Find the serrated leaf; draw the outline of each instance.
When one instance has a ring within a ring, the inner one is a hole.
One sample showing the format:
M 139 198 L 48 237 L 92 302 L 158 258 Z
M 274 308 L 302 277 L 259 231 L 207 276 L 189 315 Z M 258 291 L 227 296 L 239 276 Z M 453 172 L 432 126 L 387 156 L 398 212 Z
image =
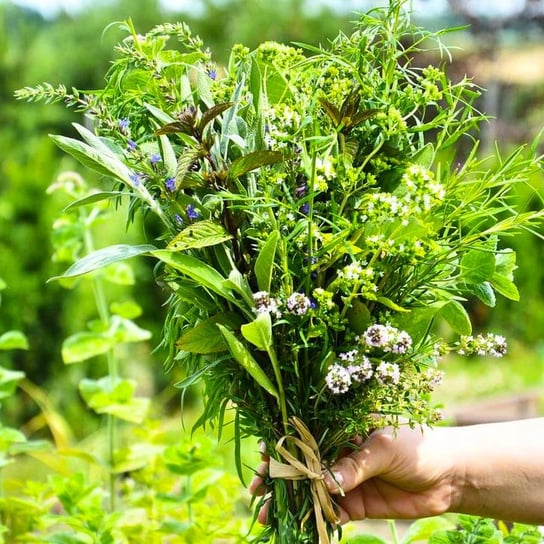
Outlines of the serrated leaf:
M 265 351 L 269 351 L 272 346 L 272 327 L 270 315 L 268 312 L 263 312 L 258 315 L 254 321 L 245 324 L 241 326 L 241 332 L 244 338 L 260 350 Z
M 468 336 L 472 333 L 472 326 L 469 315 L 463 305 L 456 300 L 452 300 L 441 308 L 439 314 L 445 319 L 455 333 Z
M 221 313 L 199 322 L 195 327 L 183 333 L 176 343 L 176 347 L 180 350 L 191 353 L 206 354 L 226 351 L 228 348 L 221 333 L 217 327 L 218 323 L 233 329 L 237 328 L 241 325 L 242 321 L 239 315 L 234 313 Z
M 204 184 L 204 178 L 199 174 L 191 170 L 194 164 L 202 158 L 202 150 L 197 148 L 185 152 L 177 158 L 177 167 L 175 175 L 175 183 L 176 189 L 186 189 L 200 186 Z
M 258 289 L 269 292 L 272 279 L 274 261 L 280 235 L 279 231 L 274 230 L 269 235 L 266 241 L 263 245 L 256 259 L 254 267 L 255 274 L 257 281 Z
M 25 350 L 29 349 L 29 346 L 27 338 L 21 331 L 11 330 L 13 331 L 8 331 L 1 335 L 0 336 L 0 350 L 7 350 L 20 349 Z
M 495 271 L 495 258 L 494 254 L 489 252 L 476 250 L 472 250 L 463 255 L 460 263 L 460 267 L 463 280 L 467 283 L 472 284 L 480 284 L 491 279 Z
M 104 334 L 91 332 L 79 332 L 65 339 L 62 345 L 61 352 L 63 360 L 65 364 L 70 364 L 84 361 L 90 358 L 107 353 L 113 347 L 114 342 Z
M 232 106 L 232 102 L 226 102 L 213 106 L 207 110 L 203 113 L 199 125 L 199 129 L 202 134 L 206 126 L 218 116 L 228 109 Z
M 334 126 L 339 125 L 341 120 L 341 113 L 339 109 L 331 102 L 324 98 L 320 97 L 319 100 L 320 103 L 326 113 L 332 121 Z
M 231 235 L 220 225 L 210 220 L 205 220 L 191 224 L 184 229 L 176 236 L 172 239 L 167 248 L 174 251 L 183 251 L 190 249 L 208 247 L 222 243 L 230 239 Z
M 254 151 L 236 159 L 231 163 L 228 174 L 231 179 L 235 179 L 251 171 L 264 166 L 281 162 L 284 158 L 283 153 L 277 151 L 265 150 Z
M 231 354 L 236 361 L 252 376 L 255 381 L 269 393 L 277 399 L 278 397 L 278 393 L 275 387 L 269 378 L 255 360 L 251 354 L 243 344 L 235 337 L 233 333 L 223 326 L 218 324 L 217 326 L 225 339 Z
M 100 249 L 87 255 L 69 267 L 62 275 L 51 278 L 47 281 L 50 281 L 82 275 L 97 270 L 113 263 L 141 255 L 153 253 L 157 248 L 149 244 L 135 245 L 117 244 Z

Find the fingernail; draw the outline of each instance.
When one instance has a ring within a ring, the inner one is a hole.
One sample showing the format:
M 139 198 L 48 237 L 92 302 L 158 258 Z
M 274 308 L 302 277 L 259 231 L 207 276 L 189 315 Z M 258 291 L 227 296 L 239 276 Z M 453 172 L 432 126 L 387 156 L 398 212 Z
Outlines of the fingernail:
M 262 440 L 260 441 L 259 442 L 259 451 L 261 454 L 265 454 L 266 452 L 266 443 Z

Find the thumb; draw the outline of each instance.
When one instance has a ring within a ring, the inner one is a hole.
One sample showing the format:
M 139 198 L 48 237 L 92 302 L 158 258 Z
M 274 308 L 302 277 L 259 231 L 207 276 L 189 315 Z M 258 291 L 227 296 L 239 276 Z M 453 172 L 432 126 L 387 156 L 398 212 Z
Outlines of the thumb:
M 339 459 L 324 476 L 324 480 L 330 493 L 339 494 L 350 491 L 365 481 L 386 471 L 390 467 L 394 457 L 391 434 L 386 431 L 376 431 L 362 444 L 359 450 L 353 452 L 346 456 Z

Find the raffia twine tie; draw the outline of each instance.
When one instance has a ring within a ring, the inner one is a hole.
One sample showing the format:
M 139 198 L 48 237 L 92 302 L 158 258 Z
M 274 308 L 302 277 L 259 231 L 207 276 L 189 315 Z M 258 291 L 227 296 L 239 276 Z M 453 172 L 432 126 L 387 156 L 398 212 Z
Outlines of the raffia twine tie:
M 304 423 L 299 418 L 292 416 L 289 421 L 296 430 L 299 437 L 290 435 L 282 436 L 274 448 L 287 463 L 282 463 L 270 458 L 269 477 L 290 480 L 298 480 L 309 479 L 311 483 L 312 500 L 320 544 L 331 544 L 326 528 L 325 520 L 334 524 L 339 523 L 339 519 L 334 509 L 333 503 L 324 480 L 318 444 Z M 301 452 L 304 458 L 304 463 L 297 459 L 284 445 L 285 441 L 292 444 Z M 303 521 L 304 524 L 311 512 L 309 512 Z

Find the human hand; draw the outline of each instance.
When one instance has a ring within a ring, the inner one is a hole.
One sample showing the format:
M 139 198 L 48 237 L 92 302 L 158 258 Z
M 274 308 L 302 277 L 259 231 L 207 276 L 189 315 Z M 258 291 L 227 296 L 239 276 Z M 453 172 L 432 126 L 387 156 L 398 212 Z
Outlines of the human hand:
M 400 427 L 396 430 L 387 428 L 373 432 L 356 450 L 340 458 L 331 469 L 332 474 L 325 474 L 325 481 L 338 506 L 341 523 L 368 518 L 395 519 L 413 519 L 441 514 L 449 510 L 458 499 L 457 472 L 456 460 L 452 453 L 451 436 L 442 429 Z
M 411 519 L 441 514 L 450 508 L 456 499 L 457 491 L 455 465 L 452 450 L 451 438 L 441 429 L 401 427 L 397 430 L 386 428 L 373 433 L 354 450 L 341 457 L 324 477 L 329 491 L 334 494 L 341 522 L 368 518 Z M 265 479 L 268 469 L 269 458 L 263 453 L 261 462 L 249 487 L 251 493 L 260 497 L 266 493 Z M 265 524 L 268 510 L 266 503 L 257 516 L 260 522 Z

